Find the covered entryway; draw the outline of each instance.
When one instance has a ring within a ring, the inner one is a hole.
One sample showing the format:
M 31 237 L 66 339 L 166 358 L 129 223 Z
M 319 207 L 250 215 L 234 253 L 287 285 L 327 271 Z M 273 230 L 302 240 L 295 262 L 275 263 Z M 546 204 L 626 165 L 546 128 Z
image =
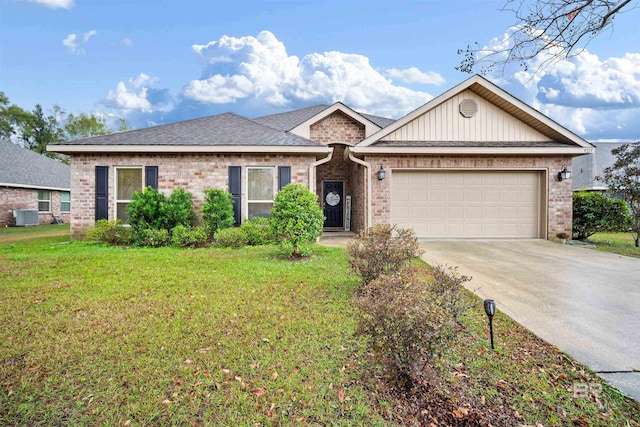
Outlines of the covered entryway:
M 392 223 L 404 228 L 413 228 L 419 237 L 435 238 L 543 238 L 543 180 L 544 172 L 527 170 L 523 171 L 417 170 L 393 170 L 391 175 L 391 213 Z

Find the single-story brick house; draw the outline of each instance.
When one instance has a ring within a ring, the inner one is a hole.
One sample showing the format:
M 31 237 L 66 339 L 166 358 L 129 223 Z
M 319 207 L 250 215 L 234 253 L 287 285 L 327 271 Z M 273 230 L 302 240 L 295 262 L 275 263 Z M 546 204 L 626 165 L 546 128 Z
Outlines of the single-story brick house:
M 318 106 L 252 119 L 229 113 L 166 125 L 56 144 L 48 149 L 71 156 L 72 236 L 78 237 L 99 218 L 126 218 L 125 207 L 133 192 L 151 184 L 167 194 L 176 188 L 184 188 L 193 194 L 198 208 L 203 199 L 203 190 L 212 187 L 227 189 L 235 199 L 236 221 L 269 214 L 276 191 L 289 182 L 303 183 L 318 195 L 325 214 L 325 230 L 360 230 L 377 223 L 391 223 L 414 228 L 420 238 L 531 238 L 554 239 L 559 232 L 571 233 L 572 221 L 571 179 L 559 180 L 558 174 L 575 156 L 592 152 L 593 148 L 588 142 L 480 76 L 474 76 L 396 121 L 357 112 L 342 103 L 326 106 Z
M 70 185 L 70 166 L 61 162 L 39 154 L 6 140 L 0 139 L 0 227 L 16 225 L 15 211 L 24 209 L 37 210 L 37 224 L 52 224 L 55 214 L 65 222 L 69 222 L 71 206 Z

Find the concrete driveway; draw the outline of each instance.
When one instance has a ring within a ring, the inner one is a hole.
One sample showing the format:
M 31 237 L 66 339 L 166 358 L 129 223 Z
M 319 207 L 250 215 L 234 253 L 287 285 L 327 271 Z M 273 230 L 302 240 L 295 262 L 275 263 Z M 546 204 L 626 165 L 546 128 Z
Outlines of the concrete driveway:
M 426 252 L 422 258 L 431 265 L 436 263 L 458 266 L 461 273 L 473 277 L 467 286 L 482 298 L 493 298 L 499 309 L 546 341 L 556 346 L 591 368 L 624 393 L 640 401 L 640 260 L 542 240 L 524 241 L 421 241 Z M 495 341 L 499 346 L 499 331 Z

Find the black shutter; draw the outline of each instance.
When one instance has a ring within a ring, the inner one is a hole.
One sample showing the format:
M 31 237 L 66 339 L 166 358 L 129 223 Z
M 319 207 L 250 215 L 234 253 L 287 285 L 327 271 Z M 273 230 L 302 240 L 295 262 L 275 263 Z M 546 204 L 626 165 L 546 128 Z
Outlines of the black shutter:
M 279 166 L 278 169 L 278 190 L 280 190 L 285 186 L 291 182 L 291 167 L 289 166 Z
M 108 172 L 109 168 L 106 166 L 95 166 L 95 220 L 108 219 Z
M 235 225 L 237 226 L 241 224 L 241 167 L 239 166 L 229 166 L 228 170 L 229 172 L 229 193 L 231 194 L 233 203 Z
M 147 187 L 151 187 L 155 189 L 156 190 L 158 190 L 158 166 L 146 166 L 145 169 L 145 188 Z

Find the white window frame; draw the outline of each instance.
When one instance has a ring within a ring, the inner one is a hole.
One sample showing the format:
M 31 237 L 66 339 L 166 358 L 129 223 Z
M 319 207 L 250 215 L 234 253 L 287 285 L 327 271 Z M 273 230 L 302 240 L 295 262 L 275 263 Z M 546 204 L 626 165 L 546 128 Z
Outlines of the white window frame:
M 250 204 L 255 203 L 271 203 L 272 207 L 274 202 L 277 191 L 277 187 L 276 166 L 251 166 L 246 168 L 246 179 L 245 183 L 246 193 L 245 211 L 245 219 L 250 219 L 249 212 L 249 208 Z M 273 199 L 267 200 L 269 199 L 253 200 L 249 199 L 249 187 L 250 171 L 252 170 L 270 170 L 272 174 Z
M 38 190 L 38 211 L 41 212 L 51 212 L 51 191 L 49 190 Z M 45 209 L 41 209 L 40 206 L 41 203 L 47 203 L 47 208 Z M 46 198 L 41 198 L 41 194 L 43 194 L 46 193 L 48 197 Z
M 64 192 L 60 192 L 60 212 L 63 213 L 69 213 L 71 210 L 71 196 L 70 192 L 62 191 Z M 63 196 L 64 194 L 68 194 L 69 196 L 69 200 L 67 201 L 63 200 Z M 68 209 L 64 209 L 65 204 L 69 205 L 68 206 Z
M 118 208 L 119 204 L 127 204 L 131 202 L 131 199 L 127 200 L 123 199 L 118 199 L 118 175 L 120 170 L 140 170 L 141 181 L 140 184 L 140 190 L 133 190 L 136 191 L 142 191 L 144 188 L 144 168 L 141 166 L 115 166 L 114 193 L 114 214 L 113 218 L 118 219 Z

